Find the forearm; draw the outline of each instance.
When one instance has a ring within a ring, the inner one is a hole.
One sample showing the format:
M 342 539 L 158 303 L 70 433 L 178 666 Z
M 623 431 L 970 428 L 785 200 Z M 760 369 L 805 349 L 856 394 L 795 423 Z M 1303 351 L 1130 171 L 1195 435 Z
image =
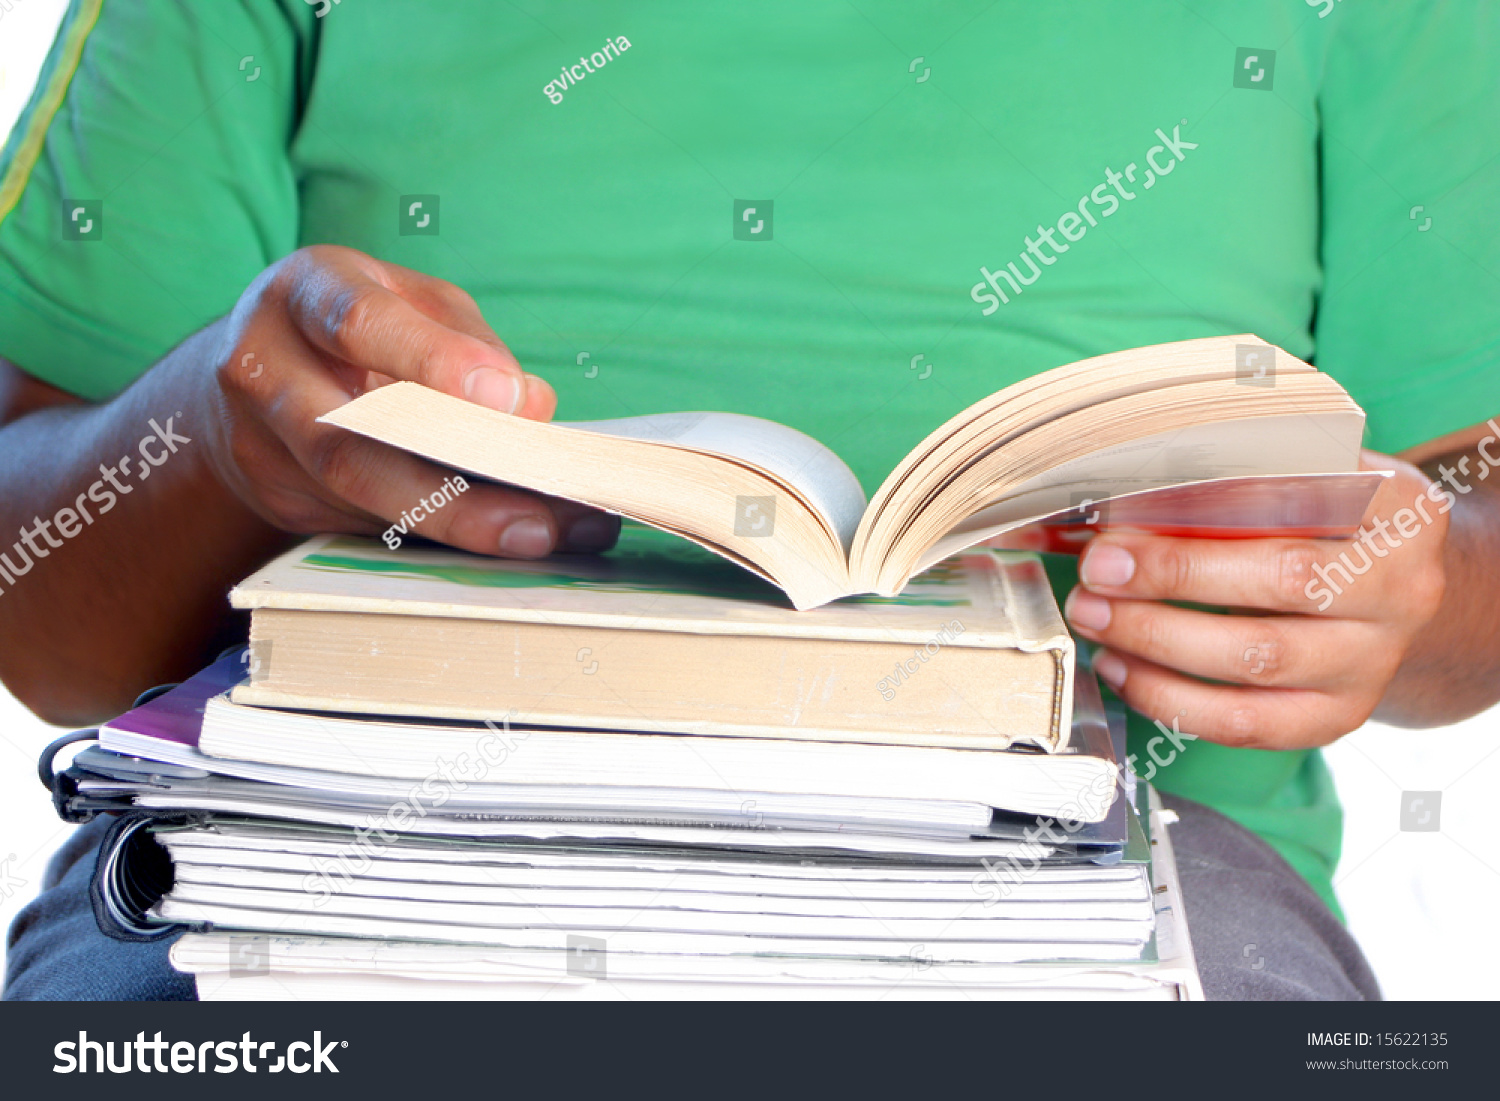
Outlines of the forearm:
M 1428 727 L 1459 721 L 1500 702 L 1500 566 L 1500 478 L 1464 478 L 1454 473 L 1460 456 L 1455 454 L 1421 463 L 1423 471 L 1436 481 L 1440 478 L 1439 462 L 1449 470 L 1456 500 L 1450 514 L 1443 556 L 1445 586 L 1440 609 L 1413 641 L 1374 716 L 1377 720 L 1405 727 Z M 1468 493 L 1457 492 L 1455 483 L 1469 487 Z
M 24 703 L 52 722 L 82 723 L 117 713 L 143 687 L 190 673 L 227 638 L 227 589 L 303 532 L 373 535 L 444 484 L 445 471 L 425 459 L 321 423 L 320 418 L 380 379 L 414 382 L 518 416 L 550 420 L 557 398 L 545 381 L 527 374 L 460 288 L 348 249 L 320 245 L 299 250 L 268 268 L 248 287 L 229 316 L 189 338 L 116 400 L 89 408 L 0 361 L 0 552 L 10 547 L 12 570 L 0 575 L 0 678 Z M 415 533 L 476 553 L 536 558 L 560 549 L 593 552 L 612 545 L 619 522 L 571 502 L 550 500 L 500 485 L 476 483 L 459 502 L 423 518 Z
M 61 405 L 28 413 L 0 430 L 0 603 L 0 677 L 20 700 L 51 722 L 80 725 L 116 714 L 144 687 L 188 674 L 229 637 L 231 626 L 226 590 L 288 539 L 254 514 L 216 478 L 202 436 L 213 407 L 204 384 L 203 353 L 215 335 L 207 330 L 186 342 L 118 398 L 99 406 Z

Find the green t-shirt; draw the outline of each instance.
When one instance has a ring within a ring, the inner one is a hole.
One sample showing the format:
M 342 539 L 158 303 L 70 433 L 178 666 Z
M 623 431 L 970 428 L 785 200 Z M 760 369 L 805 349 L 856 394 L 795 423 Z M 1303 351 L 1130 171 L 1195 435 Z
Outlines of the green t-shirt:
M 556 386 L 563 418 L 590 419 L 677 409 L 726 409 L 772 418 L 811 433 L 843 456 L 870 490 L 929 429 L 976 399 L 1032 373 L 1096 353 L 1186 338 L 1251 331 L 1334 374 L 1369 412 L 1369 445 L 1392 452 L 1500 413 L 1497 199 L 1500 189 L 1497 86 L 1485 47 L 1500 35 L 1496 5 L 1368 0 L 1340 6 L 1236 0 L 1100 0 L 1087 4 L 811 0 L 742 4 L 361 1 L 325 8 L 297 1 L 75 0 L 35 93 L 0 161 L 0 353 L 51 383 L 94 400 L 115 394 L 185 336 L 226 311 L 261 268 L 304 243 L 340 242 L 463 285 L 526 367 Z M 1266 837 L 1331 901 L 1341 813 L 1320 755 L 1233 750 L 1197 741 L 1155 776 L 1160 787 L 1208 802 Z M 1152 727 L 1143 722 L 1132 743 L 1144 763 Z

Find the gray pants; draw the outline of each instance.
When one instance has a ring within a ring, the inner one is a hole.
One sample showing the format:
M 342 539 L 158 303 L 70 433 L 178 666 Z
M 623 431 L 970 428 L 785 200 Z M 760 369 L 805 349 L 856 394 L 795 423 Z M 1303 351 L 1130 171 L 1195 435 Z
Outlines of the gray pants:
M 1353 938 L 1301 876 L 1262 840 L 1229 819 L 1200 804 L 1163 794 L 1163 804 L 1178 813 L 1180 822 L 1169 828 L 1180 875 L 1186 920 L 1206 995 L 1212 1000 L 1380 1000 L 1378 982 Z
M 1163 802 L 1181 817 L 1172 830 L 1190 934 L 1207 994 L 1212 999 L 1283 1000 L 1351 1000 L 1380 998 L 1377 982 L 1353 939 L 1301 877 L 1261 840 L 1223 816 L 1199 804 L 1166 796 Z M 8 1000 L 129 999 L 178 999 L 195 997 L 191 979 L 172 970 L 167 961 L 168 942 L 135 943 L 111 940 L 97 930 L 87 893 L 98 845 L 109 822 L 104 819 L 80 828 L 50 863 L 41 894 L 19 914 L 9 933 L 4 997 Z

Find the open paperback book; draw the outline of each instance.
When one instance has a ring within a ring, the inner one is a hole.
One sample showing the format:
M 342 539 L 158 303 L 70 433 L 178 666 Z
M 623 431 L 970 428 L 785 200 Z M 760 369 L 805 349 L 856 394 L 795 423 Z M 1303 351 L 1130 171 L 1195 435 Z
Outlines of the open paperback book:
M 782 424 L 730 413 L 684 412 L 599 422 L 546 424 L 503 414 L 410 382 L 378 387 L 320 419 L 475 475 L 609 510 L 693 540 L 776 583 L 801 610 L 854 594 L 896 595 L 913 575 L 960 550 L 1019 527 L 1108 500 L 1112 524 L 1227 534 L 1340 535 L 1355 530 L 1382 474 L 1358 471 L 1364 414 L 1337 382 L 1282 350 L 1247 335 L 1182 341 L 1095 357 L 1036 375 L 978 402 L 935 430 L 896 467 L 868 503 L 854 474 L 828 447 Z M 1182 492 L 1213 482 L 1213 492 Z

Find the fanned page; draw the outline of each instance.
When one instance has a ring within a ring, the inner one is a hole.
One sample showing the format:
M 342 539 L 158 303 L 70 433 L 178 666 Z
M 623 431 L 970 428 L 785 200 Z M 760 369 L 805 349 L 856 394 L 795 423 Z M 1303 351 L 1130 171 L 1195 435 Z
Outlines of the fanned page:
M 798 609 L 815 607 L 850 593 L 846 546 L 864 506 L 863 495 L 850 470 L 824 446 L 786 426 L 731 414 L 680 414 L 577 425 L 539 423 L 494 411 L 413 383 L 402 382 L 376 388 L 320 419 L 485 478 L 609 510 L 690 539 L 780 585 Z
M 1356 477 L 1364 414 L 1334 380 L 1251 335 L 1190 340 L 1105 355 L 1040 373 L 972 405 L 937 429 L 892 472 L 868 506 L 849 468 L 824 445 L 784 425 L 729 413 L 677 413 L 599 422 L 543 424 L 499 413 L 412 383 L 380 386 L 321 419 L 476 475 L 613 511 L 697 542 L 779 585 L 800 610 L 855 594 L 897 595 L 913 575 L 952 554 L 1008 530 L 1066 513 L 1079 504 L 1223 479 L 1296 478 L 1281 485 L 1314 505 L 1338 499 L 1339 512 L 1309 518 L 1308 533 L 1346 534 L 1354 530 L 1380 476 Z M 1194 528 L 1194 515 L 1159 517 L 1166 528 Z M 1244 371 L 1248 352 L 1272 370 Z M 1309 478 L 1342 479 L 1336 487 L 1314 488 Z M 1195 497 L 1172 496 L 1185 509 Z
M 560 422 L 557 426 L 612 436 L 657 442 L 734 459 L 770 473 L 798 491 L 817 512 L 828 519 L 846 553 L 867 507 L 865 496 L 856 476 L 836 454 L 815 439 L 779 423 L 745 415 L 720 412 L 682 412 L 589 422 Z M 741 518 L 751 524 L 759 517 Z
M 918 572 L 977 543 L 1071 509 L 1086 499 L 1098 506 L 1130 494 L 1164 490 L 1183 485 L 1247 479 L 1253 484 L 1279 479 L 1289 486 L 1297 475 L 1332 476 L 1346 474 L 1357 464 L 1364 417 L 1347 413 L 1314 415 L 1298 414 L 1192 425 L 1091 452 L 1043 471 L 1019 484 L 1006 486 L 1000 499 L 973 512 L 935 541 L 927 543 L 912 572 Z M 1357 525 L 1374 488 L 1384 476 L 1373 472 L 1354 481 L 1366 491 L 1355 494 L 1353 514 L 1345 514 L 1346 524 Z M 1113 522 L 1119 522 L 1124 510 L 1105 510 Z M 1334 516 L 1315 517 L 1324 527 Z
M 978 402 L 930 434 L 881 485 L 868 509 L 850 553 L 850 575 L 856 592 L 897 593 L 910 577 L 950 554 L 1012 529 L 1067 513 L 1084 500 L 1099 502 L 1127 493 L 1163 490 L 1225 478 L 1273 478 L 1297 475 L 1347 479 L 1358 467 L 1364 413 L 1332 378 L 1252 335 L 1183 341 L 1104 355 L 1041 373 Z M 1364 509 L 1361 504 L 1351 520 L 1347 509 L 1308 524 L 1310 532 L 1346 534 L 1354 529 Z M 1366 505 L 1381 479 L 1374 475 L 1344 486 L 1346 502 L 1362 495 Z M 1192 516 L 1166 517 L 1164 528 L 1192 528 Z M 1305 482 L 1297 487 L 1317 503 L 1337 495 L 1311 491 Z M 1260 377 L 1243 366 L 1252 358 L 1271 367 Z

